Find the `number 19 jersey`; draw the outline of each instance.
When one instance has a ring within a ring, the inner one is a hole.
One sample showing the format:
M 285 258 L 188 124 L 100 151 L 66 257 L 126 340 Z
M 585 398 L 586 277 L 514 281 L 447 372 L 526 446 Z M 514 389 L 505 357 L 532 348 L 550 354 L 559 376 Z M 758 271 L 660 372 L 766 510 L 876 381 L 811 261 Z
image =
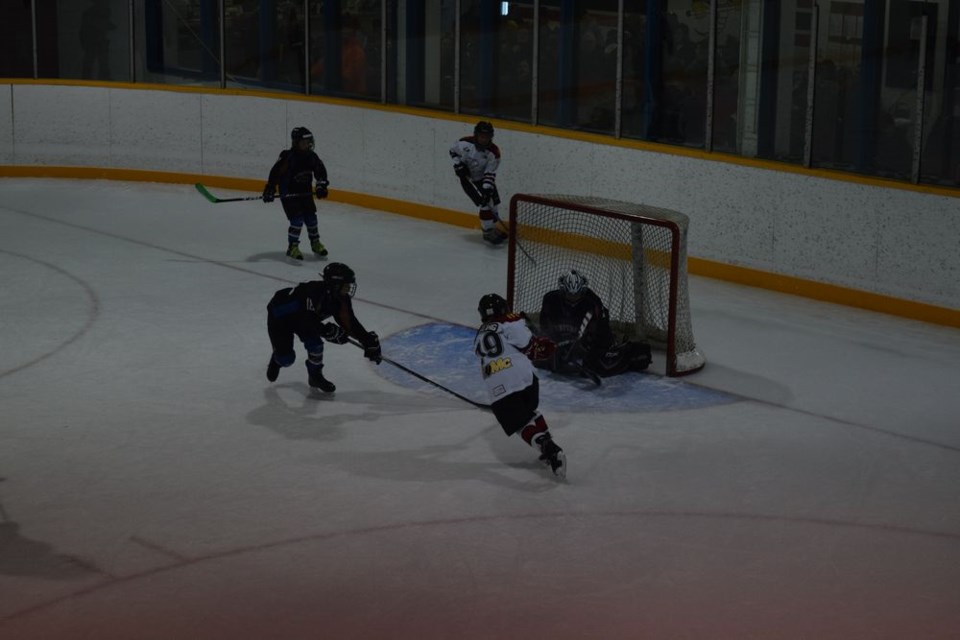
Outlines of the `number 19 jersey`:
M 520 317 L 512 314 L 502 321 L 485 323 L 479 328 L 474 341 L 474 351 L 480 359 L 482 376 L 492 401 L 496 402 L 510 394 L 520 391 L 531 385 L 536 374 L 530 361 L 521 350 L 527 347 L 532 337 L 532 333 Z

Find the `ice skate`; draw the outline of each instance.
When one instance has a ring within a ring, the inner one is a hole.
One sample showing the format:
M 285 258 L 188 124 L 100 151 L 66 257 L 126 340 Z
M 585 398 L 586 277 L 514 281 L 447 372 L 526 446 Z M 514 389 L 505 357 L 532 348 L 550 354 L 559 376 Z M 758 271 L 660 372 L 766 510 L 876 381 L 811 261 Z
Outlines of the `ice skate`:
M 311 249 L 315 255 L 321 257 L 325 257 L 328 255 L 328 251 L 319 239 L 311 241 Z
M 309 373 L 308 383 L 311 388 L 319 389 L 321 391 L 325 393 L 333 393 L 336 389 L 335 385 L 324 377 L 321 371 L 315 370 Z
M 565 452 L 553 441 L 550 433 L 544 433 L 533 440 L 542 453 L 538 458 L 546 464 L 549 465 L 554 475 L 559 479 L 565 479 L 567 468 Z
M 496 228 L 491 228 L 483 231 L 482 236 L 483 240 L 493 245 L 498 245 L 504 242 L 508 237 Z
M 268 381 L 273 382 L 277 380 L 279 373 L 281 367 L 271 355 L 268 365 L 266 374 Z
M 303 255 L 299 248 L 298 244 L 290 244 L 286 252 L 286 257 L 292 262 L 297 263 L 303 260 Z

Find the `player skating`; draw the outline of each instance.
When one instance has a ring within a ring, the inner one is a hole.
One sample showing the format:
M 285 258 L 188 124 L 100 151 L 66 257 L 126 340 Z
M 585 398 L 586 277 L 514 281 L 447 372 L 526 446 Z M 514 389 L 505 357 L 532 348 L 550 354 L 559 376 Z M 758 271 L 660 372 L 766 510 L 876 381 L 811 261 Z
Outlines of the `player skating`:
M 539 448 L 541 460 L 548 464 L 557 477 L 565 478 L 567 465 L 564 451 L 553 441 L 545 420 L 538 410 L 539 398 L 539 383 L 529 358 L 546 358 L 554 346 L 548 339 L 534 336 L 520 316 L 508 312 L 506 301 L 497 294 L 487 294 L 480 299 L 478 309 L 483 323 L 478 330 L 474 342 L 474 351 L 480 359 L 482 375 L 490 396 L 492 412 L 508 436 L 518 432 L 526 444 Z
M 571 269 L 558 277 L 558 288 L 544 295 L 539 316 L 540 332 L 558 345 L 552 358 L 538 359 L 537 366 L 550 369 L 560 373 L 583 373 L 583 368 L 604 378 L 629 371 L 644 371 L 651 362 L 649 344 L 635 341 L 624 341 L 617 343 L 609 322 L 609 314 L 600 297 L 589 287 L 587 278 L 577 270 Z
M 314 191 L 318 199 L 327 198 L 329 182 L 325 165 L 315 152 L 313 134 L 305 127 L 297 127 L 291 131 L 291 148 L 281 151 L 278 159 L 271 169 L 262 197 L 263 201 L 269 203 L 275 199 L 278 186 L 282 202 L 282 207 L 289 222 L 288 231 L 288 245 L 286 256 L 292 260 L 303 261 L 303 255 L 299 248 L 300 236 L 305 222 L 312 250 L 317 256 L 324 257 L 329 253 L 319 239 L 317 208 L 313 199 Z M 301 193 L 301 197 L 286 197 Z M 312 187 L 315 178 L 317 188 Z
M 494 130 L 492 124 L 481 120 L 475 127 L 473 135 L 461 138 L 450 148 L 450 155 L 453 160 L 455 173 L 460 180 L 462 188 L 479 209 L 478 213 L 484 240 L 495 245 L 502 243 L 508 236 L 495 225 L 499 220 L 498 207 L 500 200 L 496 185 L 496 175 L 501 157 L 500 150 L 493 142 Z
M 307 352 L 308 385 L 327 393 L 335 392 L 335 385 L 322 375 L 324 341 L 344 345 L 352 336 L 364 347 L 364 356 L 378 364 L 382 360 L 380 343 L 376 333 L 367 331 L 354 314 L 351 300 L 356 290 L 356 278 L 353 270 L 341 263 L 331 263 L 324 268 L 321 280 L 301 283 L 295 287 L 283 289 L 276 292 L 268 304 L 268 331 L 273 351 L 267 369 L 267 378 L 271 383 L 277 379 L 280 369 L 291 365 L 295 362 L 294 337 L 300 338 Z M 335 323 L 322 321 L 332 317 Z

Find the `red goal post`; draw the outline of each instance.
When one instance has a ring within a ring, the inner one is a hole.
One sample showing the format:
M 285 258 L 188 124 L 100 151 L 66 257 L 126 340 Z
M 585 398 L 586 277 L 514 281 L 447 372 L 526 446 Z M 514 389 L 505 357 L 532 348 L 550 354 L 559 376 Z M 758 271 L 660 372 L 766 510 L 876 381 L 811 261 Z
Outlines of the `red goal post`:
M 666 372 L 670 377 L 694 373 L 704 366 L 706 360 L 694 342 L 688 292 L 686 243 L 689 220 L 683 213 L 645 205 L 585 196 L 516 194 L 510 201 L 507 299 L 512 309 L 526 314 L 537 324 L 543 294 L 557 288 L 560 274 L 572 268 L 584 273 L 592 290 L 599 295 L 609 310 L 611 325 L 619 338 L 644 340 L 666 351 Z

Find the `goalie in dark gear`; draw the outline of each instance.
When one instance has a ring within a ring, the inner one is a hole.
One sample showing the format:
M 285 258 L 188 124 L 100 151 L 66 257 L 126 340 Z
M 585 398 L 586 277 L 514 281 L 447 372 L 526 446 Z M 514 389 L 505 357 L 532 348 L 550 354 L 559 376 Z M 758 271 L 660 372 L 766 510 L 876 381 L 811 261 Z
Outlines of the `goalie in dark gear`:
M 644 371 L 651 362 L 650 346 L 646 343 L 626 340 L 618 342 L 610 326 L 608 311 L 599 296 L 589 288 L 587 278 L 574 268 L 558 277 L 558 287 L 543 296 L 539 317 L 540 332 L 558 345 L 551 359 L 534 362 L 536 366 L 560 373 L 581 375 L 581 366 L 603 377 L 608 377 L 630 371 Z

